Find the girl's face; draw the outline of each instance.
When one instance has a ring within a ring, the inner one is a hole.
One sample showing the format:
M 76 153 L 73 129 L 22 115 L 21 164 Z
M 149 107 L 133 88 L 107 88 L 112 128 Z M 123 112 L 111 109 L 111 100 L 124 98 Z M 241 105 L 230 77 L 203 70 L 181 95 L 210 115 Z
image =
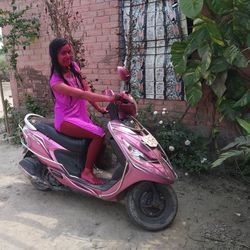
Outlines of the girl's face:
M 68 44 L 64 45 L 59 51 L 57 56 L 58 58 L 58 62 L 62 68 L 68 68 L 72 62 L 72 58 L 73 59 L 71 46 Z

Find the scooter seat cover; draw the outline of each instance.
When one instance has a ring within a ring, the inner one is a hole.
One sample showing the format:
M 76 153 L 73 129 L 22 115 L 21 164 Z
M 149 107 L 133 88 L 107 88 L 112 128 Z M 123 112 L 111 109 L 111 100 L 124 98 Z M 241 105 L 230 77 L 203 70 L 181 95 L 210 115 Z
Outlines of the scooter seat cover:
M 42 123 L 37 123 L 33 125 L 35 126 L 35 128 L 40 132 L 56 142 L 62 146 L 70 151 L 77 152 L 81 153 L 85 151 L 89 144 L 90 140 L 88 139 L 79 139 L 63 135 L 63 134 L 56 131 L 52 124 Z

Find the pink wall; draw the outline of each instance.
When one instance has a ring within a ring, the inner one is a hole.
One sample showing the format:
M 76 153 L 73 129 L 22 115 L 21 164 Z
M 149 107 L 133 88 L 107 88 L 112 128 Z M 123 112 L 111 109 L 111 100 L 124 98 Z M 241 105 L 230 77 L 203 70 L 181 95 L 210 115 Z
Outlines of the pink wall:
M 86 67 L 81 71 L 86 75 L 88 80 L 93 80 L 98 79 L 98 83 L 95 84 L 95 88 L 99 91 L 107 88 L 111 88 L 118 92 L 119 88 L 119 82 L 116 73 L 116 68 L 118 64 L 119 48 L 118 44 L 119 40 L 119 13 L 118 0 L 109 1 L 105 0 L 74 0 L 74 10 L 80 12 L 84 19 L 84 23 L 76 35 L 80 37 L 83 31 L 85 34 L 84 43 L 86 47 L 86 51 L 85 56 L 87 63 Z M 33 94 L 37 98 L 50 98 L 50 94 L 48 84 L 50 71 L 50 60 L 48 52 L 48 48 L 50 41 L 55 37 L 50 33 L 48 36 L 48 19 L 45 21 L 44 17 L 45 13 L 45 8 L 44 1 L 40 0 L 36 1 L 26 0 L 16 0 L 17 5 L 22 7 L 32 3 L 32 8 L 27 14 L 31 16 L 40 17 L 40 38 L 36 42 L 29 46 L 24 50 L 20 47 L 18 61 L 18 69 L 23 76 L 24 80 L 24 86 L 17 86 L 13 77 L 11 77 L 12 92 L 15 106 L 18 106 L 22 103 L 25 93 Z M 8 8 L 10 1 L 5 0 L 0 3 L 1 8 Z M 41 87 L 41 84 L 47 85 Z

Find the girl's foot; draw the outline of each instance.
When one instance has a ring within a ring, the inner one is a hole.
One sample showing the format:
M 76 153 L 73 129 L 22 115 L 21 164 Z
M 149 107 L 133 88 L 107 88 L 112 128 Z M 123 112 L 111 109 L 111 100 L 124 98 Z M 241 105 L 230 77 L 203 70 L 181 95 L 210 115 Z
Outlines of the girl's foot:
M 86 174 L 88 175 L 85 174 L 81 174 L 81 178 L 94 185 L 101 185 L 105 183 L 103 181 L 99 179 L 91 173 Z

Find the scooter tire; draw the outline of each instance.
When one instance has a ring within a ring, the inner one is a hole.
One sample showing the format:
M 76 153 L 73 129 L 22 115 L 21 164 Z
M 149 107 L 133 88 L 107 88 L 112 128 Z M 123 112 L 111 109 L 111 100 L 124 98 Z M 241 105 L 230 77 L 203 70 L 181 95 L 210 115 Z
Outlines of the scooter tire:
M 127 192 L 126 199 L 126 206 L 128 214 L 133 223 L 147 230 L 152 231 L 157 231 L 162 230 L 169 226 L 173 221 L 177 213 L 178 207 L 178 202 L 176 194 L 172 187 L 168 185 L 164 185 L 156 183 L 148 182 L 140 182 L 132 187 L 132 189 Z M 157 195 L 159 192 L 160 206 L 162 208 L 150 207 L 147 199 L 153 198 L 154 192 L 153 190 L 157 190 Z

